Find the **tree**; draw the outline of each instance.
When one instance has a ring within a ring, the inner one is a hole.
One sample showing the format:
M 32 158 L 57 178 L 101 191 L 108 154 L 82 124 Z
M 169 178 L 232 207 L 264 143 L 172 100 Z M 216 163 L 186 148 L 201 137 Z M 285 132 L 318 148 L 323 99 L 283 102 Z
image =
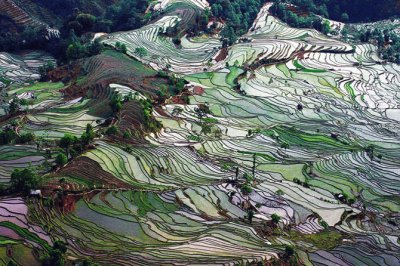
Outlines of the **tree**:
M 65 264 L 65 254 L 67 251 L 67 244 L 59 240 L 57 240 L 53 245 L 53 246 L 49 253 L 45 255 L 40 258 L 43 266 L 64 266 Z
M 239 168 L 237 165 L 235 172 L 236 181 L 237 179 L 238 181 L 239 172 Z
M 253 180 L 253 176 L 249 175 L 248 173 L 244 173 L 243 175 L 243 179 L 247 180 L 245 181 L 248 182 L 252 182 Z
M 68 45 L 66 52 L 66 55 L 68 60 L 72 60 L 81 58 L 85 57 L 87 52 L 85 46 L 80 43 L 80 41 L 76 41 Z
M 77 137 L 72 135 L 68 133 L 65 133 L 63 137 L 60 140 L 59 145 L 60 147 L 65 149 L 67 155 L 69 154 L 68 150 L 70 146 L 76 143 L 77 141 Z
M 56 164 L 60 167 L 61 167 L 67 163 L 68 161 L 67 156 L 63 153 L 59 153 L 56 158 L 55 161 Z
M 9 113 L 11 114 L 15 114 L 16 112 L 20 110 L 20 103 L 19 99 L 15 97 L 10 103 L 9 108 Z
M 81 13 L 76 17 L 76 21 L 77 21 L 82 25 L 83 31 L 85 31 L 86 32 L 91 30 L 96 22 L 96 17 L 90 14 Z
M 31 142 L 35 140 L 35 135 L 33 133 L 27 132 L 29 133 L 21 134 L 18 140 L 19 143 L 26 143 Z
M 81 142 L 83 145 L 87 145 L 91 143 L 94 139 L 95 137 L 95 133 L 92 125 L 88 123 L 86 126 L 86 129 L 84 133 L 82 133 L 81 138 Z
M 328 20 L 324 20 L 326 21 L 323 21 L 322 26 L 322 33 L 326 34 L 330 33 L 331 29 L 330 24 Z
M 114 135 L 118 133 L 119 132 L 118 128 L 114 125 L 110 127 L 106 130 L 106 134 L 109 135 Z
M 341 16 L 341 21 L 344 22 L 348 22 L 349 20 L 349 15 L 346 13 L 342 13 Z
M 247 217 L 250 224 L 252 223 L 252 220 L 254 216 L 254 211 L 250 209 L 248 212 Z
M 50 71 L 54 69 L 55 67 L 55 66 L 53 62 L 54 61 L 48 60 L 45 64 L 40 67 L 39 68 L 39 73 L 41 77 L 41 80 L 44 81 L 47 79 L 48 73 Z
M 281 218 L 280 216 L 275 213 L 271 215 L 271 219 L 274 224 L 278 224 Z
M 252 174 L 252 178 L 256 177 L 255 176 L 256 162 L 256 153 L 253 154 L 253 159 Z
M 27 169 L 16 169 L 12 172 L 10 181 L 11 187 L 11 189 L 15 192 L 21 192 L 25 194 L 29 194 L 30 189 L 37 188 L 40 182 L 40 177 L 36 172 L 29 168 L 25 168 Z
M 138 48 L 136 48 L 134 53 L 138 55 L 139 57 L 143 57 L 148 55 L 148 53 L 146 49 L 142 47 Z
M 122 108 L 122 103 L 121 98 L 119 94 L 115 93 L 112 97 L 110 103 L 111 108 L 114 113 L 118 113 Z
M 53 245 L 53 248 L 61 251 L 63 254 L 66 253 L 67 249 L 67 244 L 60 240 L 56 240 Z
M 294 255 L 294 247 L 289 245 L 286 245 L 285 248 L 285 255 L 286 257 L 290 257 Z
M 13 142 L 17 139 L 18 139 L 18 135 L 15 132 L 15 131 L 10 128 L 8 128 L 3 131 L 0 131 L 0 145 L 9 144 Z
M 241 188 L 241 192 L 245 195 L 249 195 L 252 191 L 253 190 L 251 186 L 246 183 L 247 184 L 244 184 Z
M 88 56 L 92 56 L 97 55 L 101 53 L 103 49 L 104 48 L 102 43 L 97 39 L 96 39 L 88 45 L 87 44 L 86 51 L 85 51 Z
M 127 48 L 125 44 L 122 44 L 120 48 L 122 53 L 126 54 L 127 52 Z

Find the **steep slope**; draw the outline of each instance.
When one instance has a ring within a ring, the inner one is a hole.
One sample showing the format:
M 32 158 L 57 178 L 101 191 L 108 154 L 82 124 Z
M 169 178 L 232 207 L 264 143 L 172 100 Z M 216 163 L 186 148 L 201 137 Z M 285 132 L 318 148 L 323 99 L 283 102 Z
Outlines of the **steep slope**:
M 7 89 L 9 96 L 34 92 L 38 97 L 26 108 L 27 116 L 21 118 L 22 130 L 33 132 L 47 141 L 50 157 L 61 151 L 55 145 L 65 131 L 79 137 L 91 123 L 98 133 L 93 143 L 65 165 L 44 176 L 46 199 L 4 199 L 0 201 L 0 222 L 13 248 L 35 249 L 37 253 L 45 253 L 58 238 L 68 243 L 67 257 L 77 263 L 88 257 L 101 264 L 134 265 L 258 265 L 311 265 L 396 265 L 400 263 L 399 249 L 400 174 L 399 98 L 400 66 L 380 59 L 374 44 L 352 45 L 327 36 L 315 30 L 292 28 L 270 15 L 271 2 L 264 5 L 248 32 L 230 47 L 222 48 L 222 41 L 216 36 L 167 36 L 168 30 L 190 21 L 192 15 L 208 6 L 204 1 L 174 0 L 155 3 L 153 10 L 164 10 L 159 17 L 139 30 L 107 34 L 99 40 L 112 48 L 126 43 L 128 56 L 111 50 L 53 72 L 54 82 Z M 41 162 L 45 158 L 43 149 L 25 145 L 14 154 L 11 146 L 4 146 L 0 166 L 6 184 L 12 168 L 30 161 Z M 164 101 L 163 94 L 177 84 L 178 77 L 187 81 L 183 89 Z M 144 130 L 145 124 L 155 117 L 162 125 L 162 130 Z M 120 110 L 111 112 L 110 100 L 116 95 L 122 99 Z M 121 131 L 103 136 L 112 125 Z M 60 74 L 70 70 L 68 79 Z M 288 245 L 296 247 L 293 255 Z M 180 46 L 173 40 L 180 37 Z M 53 165 L 52 158 L 48 158 L 48 164 Z

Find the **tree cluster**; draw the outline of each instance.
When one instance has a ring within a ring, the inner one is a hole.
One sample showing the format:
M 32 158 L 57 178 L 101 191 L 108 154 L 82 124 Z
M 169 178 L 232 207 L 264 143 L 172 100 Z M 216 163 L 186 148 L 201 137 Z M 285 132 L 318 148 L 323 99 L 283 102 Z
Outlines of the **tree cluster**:
M 143 111 L 144 125 L 147 130 L 151 132 L 158 132 L 162 127 L 162 126 L 161 122 L 160 122 L 154 118 L 152 114 L 153 110 L 153 106 L 151 100 L 149 99 L 140 99 L 139 102 L 141 106 Z
M 55 241 L 52 248 L 50 248 L 49 253 L 44 255 L 40 257 L 41 262 L 43 266 L 64 266 L 66 262 L 65 255 L 67 251 L 67 244 L 59 240 L 58 240 L 56 241 Z
M 400 64 L 400 35 L 393 30 L 385 29 L 386 30 L 375 29 L 363 29 L 354 33 L 355 37 L 361 42 L 365 42 L 366 43 L 371 42 L 375 44 L 379 47 L 380 56 L 385 60 L 399 64 Z
M 15 143 L 20 144 L 27 143 L 31 142 L 35 140 L 35 136 L 34 134 L 29 132 L 21 134 L 17 134 L 14 129 L 10 127 L 6 127 L 5 129 L 1 130 L 0 131 L 0 145 L 13 144 Z
M 313 28 L 320 31 L 325 34 L 330 33 L 331 29 L 328 21 L 324 20 L 313 13 L 310 13 L 299 15 L 290 9 L 289 10 L 288 6 L 276 0 L 271 9 L 271 13 L 289 25 L 293 27 L 304 28 Z
M 315 14 L 338 21 L 355 23 L 375 21 L 385 19 L 396 16 L 398 17 L 400 13 L 400 7 L 396 2 L 396 0 L 277 0 L 274 2 L 283 2 L 290 3 L 298 7 L 300 12 L 304 12 L 307 14 Z
M 40 183 L 40 175 L 34 170 L 30 168 L 27 168 L 23 169 L 16 169 L 12 172 L 10 182 L 10 188 L 12 192 L 17 193 L 29 194 L 30 190 L 38 187 Z
M 81 153 L 85 148 L 85 147 L 93 141 L 96 135 L 93 128 L 91 124 L 87 124 L 85 131 L 86 132 L 83 132 L 80 138 L 68 133 L 65 133 L 63 137 L 59 140 L 58 145 L 65 150 L 65 155 L 68 159 L 68 156 L 75 157 Z M 60 155 L 59 162 L 65 162 L 65 163 L 61 163 L 59 164 L 60 166 L 66 163 L 63 158 L 60 158 L 64 156 Z
M 222 37 L 227 39 L 229 45 L 236 41 L 238 37 L 244 34 L 250 27 L 257 15 L 263 3 L 263 0 L 210 0 L 211 10 L 213 16 L 220 18 L 225 21 L 226 25 L 225 26 L 221 33 Z

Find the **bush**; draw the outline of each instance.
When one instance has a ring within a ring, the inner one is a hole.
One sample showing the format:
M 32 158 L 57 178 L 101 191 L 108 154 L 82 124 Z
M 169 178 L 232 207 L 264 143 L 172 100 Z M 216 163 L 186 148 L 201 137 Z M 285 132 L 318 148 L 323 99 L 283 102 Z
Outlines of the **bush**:
M 139 57 L 143 57 L 148 55 L 148 53 L 146 49 L 142 47 L 138 48 L 136 48 L 134 53 L 138 55 Z
M 252 182 L 253 180 L 253 176 L 250 175 L 246 173 L 245 174 L 244 172 L 243 177 L 246 181 L 247 182 Z
M 246 195 L 250 194 L 253 190 L 251 186 L 247 184 L 244 184 L 241 188 L 241 192 L 245 195 Z
M 118 133 L 119 133 L 119 132 L 118 128 L 114 125 L 108 128 L 107 129 L 105 133 L 110 136 L 110 135 L 114 135 Z
M 18 137 L 14 130 L 10 129 L 7 129 L 3 131 L 0 131 L 0 145 L 9 144 L 16 140 Z
M 320 220 L 319 224 L 326 229 L 330 226 L 323 220 Z
M 31 142 L 35 140 L 35 135 L 32 133 L 24 133 L 26 134 L 21 134 L 18 140 L 19 143 L 26 143 Z
M 114 94 L 111 99 L 110 104 L 111 108 L 113 112 L 114 113 L 118 113 L 122 108 L 122 103 L 121 96 L 119 94 L 115 93 Z
M 67 250 L 66 243 L 63 242 L 59 240 L 56 240 L 54 244 L 52 249 L 49 252 L 49 254 L 46 254 L 40 258 L 41 261 L 43 266 L 61 266 L 65 265 L 65 254 Z
M 288 257 L 290 257 L 294 255 L 295 251 L 294 252 L 294 247 L 289 245 L 286 245 L 285 248 L 285 255 Z
M 271 215 L 271 219 L 274 224 L 278 224 L 281 218 L 280 216 L 274 213 L 274 214 Z

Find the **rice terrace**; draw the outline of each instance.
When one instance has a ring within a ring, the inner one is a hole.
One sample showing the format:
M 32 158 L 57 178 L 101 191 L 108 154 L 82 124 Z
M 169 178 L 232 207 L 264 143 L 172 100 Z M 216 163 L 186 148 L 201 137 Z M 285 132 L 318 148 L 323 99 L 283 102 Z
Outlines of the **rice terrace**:
M 0 0 L 0 265 L 14 266 L 111 265 L 307 265 L 330 266 L 375 265 L 400 266 L 400 2 L 395 0 L 95 0 Z

